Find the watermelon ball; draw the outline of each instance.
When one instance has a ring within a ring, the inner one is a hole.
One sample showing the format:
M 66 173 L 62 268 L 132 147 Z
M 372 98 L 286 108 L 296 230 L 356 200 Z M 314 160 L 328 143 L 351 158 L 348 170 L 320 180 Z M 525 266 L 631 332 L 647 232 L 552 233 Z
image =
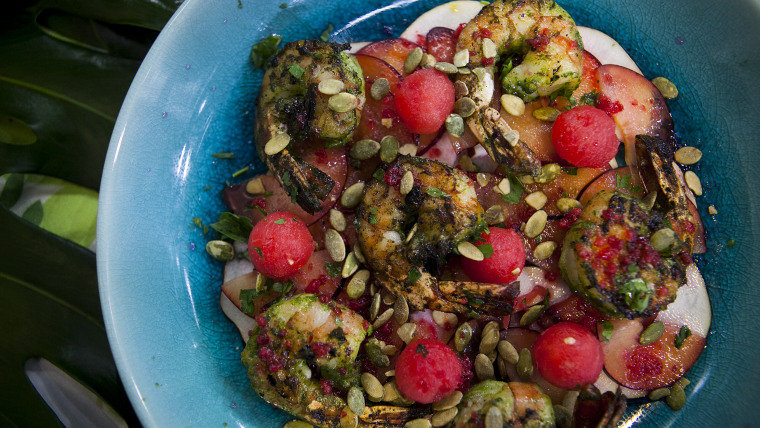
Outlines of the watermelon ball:
M 606 166 L 615 157 L 620 143 L 615 133 L 615 121 L 603 111 L 591 106 L 582 106 L 565 111 L 559 114 L 552 127 L 551 134 L 552 143 L 558 155 L 564 160 L 577 167 L 592 167 L 597 168 Z
M 394 105 L 397 112 L 410 131 L 419 134 L 429 134 L 438 131 L 445 121 L 448 115 L 453 111 L 455 99 L 453 84 L 447 75 L 433 68 L 428 68 L 415 71 L 401 82 L 394 97 Z
M 604 360 L 602 348 L 598 339 L 589 330 L 578 324 L 571 322 L 560 322 L 548 328 L 535 341 L 532 350 L 535 365 L 542 377 L 552 384 L 563 389 L 574 389 L 589 383 L 595 382 L 602 371 Z
M 254 226 L 249 236 L 248 244 L 249 256 L 256 270 L 262 273 L 267 277 L 276 280 L 283 280 L 293 277 L 308 261 L 314 250 L 314 244 L 312 236 L 305 224 L 293 214 L 286 212 L 275 212 L 269 214 Z
M 475 246 L 491 245 L 492 254 L 481 261 L 477 261 L 460 256 L 460 264 L 463 270 L 473 281 L 489 283 L 508 283 L 514 281 L 522 270 L 525 263 L 525 252 L 522 238 L 513 230 L 494 227 L 489 227 L 489 233 L 483 233 Z
M 438 401 L 454 392 L 460 383 L 462 376 L 462 365 L 454 351 L 443 343 L 434 339 L 418 339 L 406 346 L 399 356 L 395 366 L 395 376 L 399 392 L 405 397 L 419 403 L 428 404 Z

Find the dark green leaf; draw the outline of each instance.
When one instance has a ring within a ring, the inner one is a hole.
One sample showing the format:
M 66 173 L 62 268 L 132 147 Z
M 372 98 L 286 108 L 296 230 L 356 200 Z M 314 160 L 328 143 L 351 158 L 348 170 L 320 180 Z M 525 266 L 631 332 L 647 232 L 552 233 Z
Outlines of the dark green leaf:
M 272 35 L 253 45 L 250 56 L 254 66 L 257 68 L 264 68 L 268 64 L 270 59 L 277 53 L 280 44 L 282 40 L 282 36 Z
M 341 264 L 340 262 L 325 262 L 326 269 L 329 276 L 334 277 L 340 277 L 342 269 Z
M 24 174 L 8 174 L 6 177 L 6 181 L 1 193 L 0 194 L 0 207 L 9 208 L 17 202 L 21 196 L 23 190 L 24 178 Z
M 492 245 L 488 243 L 480 245 L 477 245 L 476 249 L 477 248 L 478 248 L 486 259 L 490 258 L 492 255 L 494 251 Z
M 301 78 L 305 72 L 305 70 L 297 64 L 294 64 L 289 67 L 288 68 L 289 73 L 297 79 L 301 79 Z
M 435 197 L 440 197 L 447 198 L 451 196 L 447 193 L 435 187 L 429 187 L 426 189 L 426 193 L 430 196 Z
M 415 283 L 421 276 L 421 275 L 420 271 L 415 267 L 413 266 L 409 269 L 408 274 L 408 279 L 411 284 Z
M 513 204 L 518 204 L 524 191 L 524 185 L 515 177 L 509 174 L 508 178 L 510 183 L 510 192 L 507 194 L 502 194 L 501 196 L 502 200 L 508 203 Z
M 236 241 L 243 242 L 248 242 L 248 238 L 253 227 L 249 218 L 241 216 L 228 212 L 221 213 L 218 221 L 210 225 L 212 228 L 224 236 Z
M 685 340 L 692 334 L 688 326 L 684 325 L 683 325 L 677 334 L 674 339 L 674 344 L 677 349 L 680 349 L 683 345 Z
M 22 215 L 23 219 L 33 224 L 38 226 L 42 222 L 43 216 L 43 207 L 41 201 L 38 200 L 33 203 L 26 209 Z

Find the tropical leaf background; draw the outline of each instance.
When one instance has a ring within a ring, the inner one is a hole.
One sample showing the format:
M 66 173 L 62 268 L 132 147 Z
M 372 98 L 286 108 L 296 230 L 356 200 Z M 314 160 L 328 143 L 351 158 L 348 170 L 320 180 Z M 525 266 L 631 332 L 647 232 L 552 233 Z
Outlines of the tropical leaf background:
M 0 8 L 0 187 L 0 368 L 0 426 L 55 426 L 61 423 L 36 392 L 23 369 L 29 359 L 45 358 L 101 397 L 131 426 L 139 425 L 119 379 L 107 340 L 99 302 L 93 245 L 94 209 L 108 143 L 121 103 L 144 55 L 181 0 L 45 0 L 8 2 Z M 29 204 L 19 211 L 19 203 L 35 185 L 54 189 L 59 196 Z

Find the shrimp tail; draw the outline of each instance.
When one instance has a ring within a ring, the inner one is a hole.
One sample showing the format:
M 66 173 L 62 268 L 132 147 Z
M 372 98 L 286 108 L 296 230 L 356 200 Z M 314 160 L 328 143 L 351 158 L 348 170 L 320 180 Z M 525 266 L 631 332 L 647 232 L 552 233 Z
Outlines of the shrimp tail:
M 501 284 L 455 281 L 438 281 L 438 288 L 441 298 L 431 301 L 428 305 L 430 309 L 446 312 L 461 313 L 478 313 L 501 316 L 510 314 L 513 310 L 512 303 L 519 293 L 519 282 L 514 282 L 507 284 Z
M 332 189 L 335 183 L 328 175 L 316 167 L 291 154 L 287 149 L 273 155 L 265 156 L 266 163 L 270 170 L 279 172 L 277 178 L 285 190 L 290 194 L 292 199 L 308 213 L 313 214 L 322 209 L 322 202 Z
M 377 406 L 369 406 L 365 407 L 365 412 L 359 416 L 359 427 L 401 427 L 411 420 L 430 416 L 431 412 L 429 407 L 403 407 L 395 406 L 379 405 Z
M 483 114 L 482 127 L 486 137 L 482 140 L 482 144 L 491 158 L 511 171 L 520 174 L 528 174 L 534 176 L 540 175 L 542 170 L 540 161 L 534 152 L 517 136 L 503 119 L 498 111 L 492 108 L 487 108 Z

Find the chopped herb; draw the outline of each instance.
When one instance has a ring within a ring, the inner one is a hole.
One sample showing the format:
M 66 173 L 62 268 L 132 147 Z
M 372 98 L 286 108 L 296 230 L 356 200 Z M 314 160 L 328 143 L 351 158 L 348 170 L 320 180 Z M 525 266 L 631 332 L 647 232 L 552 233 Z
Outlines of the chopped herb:
M 377 208 L 373 207 L 370 208 L 369 218 L 369 220 L 368 218 L 370 224 L 375 224 L 378 222 L 377 215 Z
M 674 340 L 674 344 L 677 349 L 681 349 L 686 339 L 692 334 L 688 326 L 683 325 L 675 336 Z
M 609 341 L 613 333 L 614 329 L 614 328 L 613 324 L 609 321 L 604 320 L 601 324 L 603 329 L 601 334 L 604 340 L 605 341 Z
M 288 281 L 284 283 L 280 282 L 274 282 L 272 285 L 272 290 L 279 293 L 286 294 L 290 292 L 294 287 L 294 285 L 292 281 Z
M 490 258 L 492 255 L 494 251 L 492 245 L 488 243 L 481 245 L 479 245 L 475 248 L 478 248 L 486 259 Z
M 274 224 L 276 224 L 280 225 L 285 224 L 286 220 L 287 219 L 282 218 L 277 220 L 276 221 L 275 219 Z
M 239 295 L 241 303 L 241 310 L 246 313 L 252 316 L 256 315 L 255 310 L 255 305 L 254 300 L 258 298 L 260 294 L 257 290 L 253 289 L 241 289 Z
M 637 265 L 633 264 L 632 264 L 627 267 L 628 272 L 633 273 L 635 273 L 639 271 L 639 267 Z
M 374 178 L 379 181 L 383 181 L 385 172 L 382 168 L 377 168 L 379 169 L 376 169 L 372 176 Z
M 481 299 L 476 297 L 470 292 L 465 290 L 464 292 L 466 297 L 467 297 L 467 303 L 471 305 L 478 306 L 480 306 L 484 304 L 484 300 Z
M 301 78 L 305 72 L 305 69 L 301 67 L 301 66 L 297 64 L 294 64 L 288 67 L 288 69 L 289 73 L 297 79 L 301 79 Z
M 203 222 L 201 218 L 199 217 L 194 217 L 192 220 L 192 221 L 196 227 L 201 228 L 203 224 Z
M 520 202 L 524 189 L 524 185 L 515 177 L 511 175 L 507 175 L 510 183 L 510 192 L 507 194 L 502 194 L 501 197 L 503 201 L 512 204 L 517 204 Z
M 256 252 L 263 261 L 264 259 L 264 257 L 262 251 L 260 247 L 254 247 L 254 251 L 256 251 Z
M 245 167 L 240 169 L 232 174 L 232 177 L 235 178 L 244 173 L 248 171 L 251 168 L 248 166 Z
M 346 140 L 331 140 L 333 141 L 328 141 L 324 144 L 326 149 L 338 147 L 344 147 L 346 144 Z
M 650 296 L 652 292 L 642 278 L 635 278 L 620 286 L 619 293 L 623 295 L 624 301 L 627 307 L 634 311 L 641 312 L 645 310 L 648 306 Z
M 259 206 L 255 204 L 253 204 L 249 206 L 251 207 L 258 210 L 262 215 L 267 216 L 268 214 L 264 209 Z
M 272 57 L 277 53 L 280 44 L 282 40 L 281 36 L 272 35 L 264 39 L 252 47 L 250 56 L 255 68 L 264 68 Z
M 439 197 L 448 198 L 452 196 L 449 194 L 435 187 L 430 187 L 425 190 L 428 195 L 434 197 Z
M 291 184 L 290 175 L 288 171 L 284 172 L 281 178 L 282 179 L 282 183 L 286 186 L 290 186 Z
M 248 242 L 248 238 L 253 227 L 250 219 L 246 217 L 241 216 L 228 212 L 221 213 L 217 222 L 209 226 L 221 234 L 235 241 Z
M 331 331 L 328 335 L 328 337 L 335 339 L 339 341 L 345 341 L 346 339 L 345 333 L 343 329 L 341 327 L 337 327 Z M 336 317 L 335 320 L 337 325 L 340 320 Z
M 616 179 L 616 184 L 617 188 L 624 189 L 629 189 L 630 185 L 631 176 L 630 175 L 622 176 L 620 174 L 616 173 L 615 175 Z
M 480 316 L 481 315 L 477 312 L 473 310 L 470 310 L 466 315 L 467 317 L 472 318 L 479 318 Z
M 576 167 L 563 167 L 562 170 L 567 174 L 572 176 L 576 176 L 578 172 L 578 168 Z
M 211 155 L 213 158 L 224 159 L 232 159 L 235 157 L 234 153 L 228 152 L 220 152 L 218 153 L 214 153 Z
M 328 275 L 332 277 L 340 277 L 341 275 L 342 267 L 340 262 L 325 262 L 325 264 L 326 270 Z
M 599 97 L 600 93 L 595 90 L 593 90 L 590 92 L 582 95 L 580 99 L 578 100 L 578 104 L 583 105 L 588 105 L 593 106 L 598 104 Z
M 323 42 L 328 42 L 330 38 L 330 34 L 333 30 L 333 24 L 329 23 L 326 29 L 321 33 L 320 38 Z
M 409 269 L 408 274 L 408 278 L 410 283 L 413 284 L 421 277 L 421 273 L 419 271 L 416 267 L 413 266 Z
M 206 186 L 201 189 L 205 191 L 206 191 L 210 189 L 211 187 L 210 185 L 206 185 Z
M 424 357 L 428 357 L 426 356 L 430 353 L 422 343 L 419 343 L 416 348 L 415 351 L 417 354 L 421 354 Z

